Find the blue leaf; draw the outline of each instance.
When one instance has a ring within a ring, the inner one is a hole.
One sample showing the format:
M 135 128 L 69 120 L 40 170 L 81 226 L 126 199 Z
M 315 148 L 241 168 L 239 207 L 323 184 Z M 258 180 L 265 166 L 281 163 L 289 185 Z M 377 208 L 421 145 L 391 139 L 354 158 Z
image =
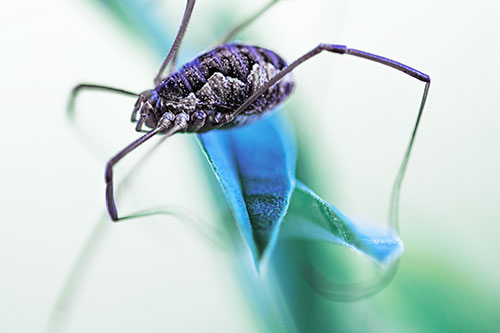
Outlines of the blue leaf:
M 334 207 L 326 202 L 304 184 L 297 182 L 296 188 L 293 195 L 289 211 L 286 218 L 283 232 L 287 237 L 300 238 L 319 241 L 325 241 L 350 247 L 368 256 L 376 261 L 376 263 L 386 268 L 395 262 L 402 254 L 404 246 L 396 232 L 388 228 L 361 228 L 352 222 Z
M 224 191 L 242 235 L 249 247 L 256 262 L 269 255 L 274 248 L 283 218 L 287 213 L 287 235 L 291 236 L 332 242 L 354 248 L 369 256 L 384 266 L 393 262 L 402 254 L 403 246 L 396 233 L 388 229 L 383 231 L 363 230 L 357 227 L 332 206 L 327 203 L 306 186 L 300 183 L 295 187 L 295 173 L 296 151 L 294 136 L 280 115 L 273 115 L 254 124 L 238 129 L 213 131 L 200 136 L 201 145 Z M 107 7 L 120 22 L 126 26 L 128 30 L 145 38 L 163 56 L 173 40 L 166 32 L 161 15 L 156 11 L 155 6 L 141 6 L 135 1 L 97 0 Z M 190 46 L 185 40 L 183 46 Z M 291 205 L 290 200 L 295 188 Z
M 222 187 L 233 212 L 242 235 L 248 244 L 256 260 L 260 260 L 265 253 L 271 253 L 276 241 L 281 222 L 287 211 L 291 195 L 295 185 L 295 173 L 296 151 L 294 137 L 280 115 L 273 115 L 254 124 L 237 129 L 210 132 L 199 136 L 206 156 Z

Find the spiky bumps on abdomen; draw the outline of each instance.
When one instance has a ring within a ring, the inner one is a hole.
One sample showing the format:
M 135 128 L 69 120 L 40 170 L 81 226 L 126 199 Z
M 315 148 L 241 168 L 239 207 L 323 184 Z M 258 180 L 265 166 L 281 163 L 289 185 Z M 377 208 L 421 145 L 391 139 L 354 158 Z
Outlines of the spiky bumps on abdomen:
M 159 93 L 165 99 L 178 101 L 190 109 L 194 109 L 196 105 L 203 105 L 202 110 L 209 115 L 215 112 L 230 112 L 247 100 L 252 94 L 286 66 L 286 62 L 279 56 L 273 52 L 263 48 L 238 44 L 224 44 L 211 51 L 201 55 L 164 80 L 164 90 Z M 293 89 L 294 83 L 292 77 L 288 74 L 255 101 L 241 114 L 232 122 L 232 126 L 241 125 L 260 118 L 261 114 L 274 108 L 286 99 Z

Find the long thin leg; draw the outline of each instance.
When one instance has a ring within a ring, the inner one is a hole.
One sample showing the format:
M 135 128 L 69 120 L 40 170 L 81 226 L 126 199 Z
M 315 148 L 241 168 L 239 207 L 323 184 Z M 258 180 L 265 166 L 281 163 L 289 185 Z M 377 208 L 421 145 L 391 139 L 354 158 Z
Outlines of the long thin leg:
M 343 45 L 321 44 L 316 47 L 293 62 L 273 77 L 265 84 L 253 94 L 241 105 L 233 112 L 233 117 L 235 117 L 246 109 L 260 96 L 267 90 L 286 75 L 292 71 L 298 66 L 313 57 L 324 51 L 340 54 L 347 54 L 371 60 L 396 69 L 401 71 L 430 85 L 430 77 L 427 75 L 408 66 L 387 58 L 354 49 L 350 49 Z M 422 109 L 427 94 L 425 94 L 421 104 L 421 109 Z
M 398 173 L 394 182 L 392 190 L 389 211 L 389 226 L 398 232 L 399 200 L 399 195 L 402 182 L 405 174 L 411 151 L 417 131 L 419 125 L 430 86 L 430 77 L 428 82 L 427 80 L 425 86 L 424 91 L 416 120 L 411 137 L 399 168 Z
M 165 128 L 159 126 L 154 129 L 150 131 L 127 146 L 116 155 L 108 161 L 105 172 L 106 192 L 106 202 L 108 211 L 113 221 L 118 221 L 118 217 L 113 191 L 113 166 L 119 161 L 126 155 L 139 146 L 157 134 Z
M 157 134 L 165 131 L 163 140 L 179 131 L 186 129 L 188 124 L 188 116 L 181 113 L 176 116 L 175 119 L 169 119 L 166 113 L 160 120 L 157 127 L 150 131 L 127 146 L 107 162 L 105 173 L 106 191 L 106 203 L 109 214 L 113 221 L 118 221 L 119 219 L 114 198 L 113 189 L 113 166 L 129 153 L 148 140 Z
M 343 45 L 321 44 L 316 47 L 293 62 L 279 73 L 277 74 L 253 94 L 240 106 L 234 111 L 230 119 L 232 119 L 249 107 L 255 100 L 282 78 L 298 66 L 321 52 L 326 51 L 339 54 L 347 54 L 373 61 L 396 69 L 421 81 L 426 82 L 418 113 L 418 114 L 411 137 L 394 183 L 391 196 L 391 201 L 389 209 L 389 222 L 390 226 L 397 230 L 397 225 L 399 198 L 400 189 L 419 124 L 424 108 L 430 86 L 431 79 L 428 75 L 403 64 L 390 59 L 355 49 L 350 49 Z
M 267 4 L 252 15 L 246 18 L 246 19 L 235 26 L 220 40 L 219 44 L 225 44 L 232 40 L 234 36 L 244 29 L 258 18 L 263 14 L 270 8 L 280 0 L 272 0 L 267 3 Z
M 252 23 L 268 10 L 270 8 L 280 0 L 270 0 L 266 5 L 250 16 L 232 28 L 217 44 L 218 45 L 227 43 L 233 39 L 235 35 Z M 174 72 L 179 52 L 177 51 L 174 55 L 169 65 L 167 73 L 169 75 Z
M 101 90 L 125 95 L 129 96 L 138 97 L 139 94 L 123 89 L 102 85 L 93 84 L 85 83 L 81 83 L 74 87 L 71 92 L 68 100 L 67 107 L 67 114 L 68 118 L 73 119 L 74 117 L 75 101 L 79 93 L 83 90 Z
M 157 86 L 161 82 L 164 70 L 172 59 L 176 56 L 184 35 L 191 16 L 192 12 L 195 2 L 195 0 L 187 0 L 187 2 L 182 21 L 176 36 L 172 45 L 166 57 L 161 65 L 158 73 L 154 80 L 154 84 Z

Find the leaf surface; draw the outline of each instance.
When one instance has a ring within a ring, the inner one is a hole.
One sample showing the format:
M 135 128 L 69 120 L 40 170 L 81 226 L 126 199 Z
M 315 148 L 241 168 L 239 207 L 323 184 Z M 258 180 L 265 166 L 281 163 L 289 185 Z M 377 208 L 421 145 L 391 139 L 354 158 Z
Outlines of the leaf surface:
M 286 219 L 286 227 L 284 231 L 287 237 L 300 238 L 319 241 L 324 241 L 349 247 L 362 253 L 375 260 L 377 264 L 387 267 L 393 263 L 399 258 L 403 251 L 404 247 L 402 242 L 396 232 L 388 228 L 361 228 L 351 221 L 337 209 L 322 199 L 308 187 L 298 181 L 294 192 Z
M 293 135 L 289 128 L 280 115 L 275 115 L 239 129 L 214 131 L 200 135 L 200 141 L 207 158 L 220 183 L 233 212 L 242 235 L 248 244 L 256 260 L 260 260 L 265 252 L 271 252 L 276 242 L 280 226 L 289 206 L 289 201 L 295 185 L 295 174 L 296 152 Z
M 323 200 L 304 184 L 298 183 L 296 188 L 295 170 L 296 158 L 295 136 L 281 114 L 274 114 L 251 125 L 231 130 L 217 130 L 198 136 L 201 146 L 225 194 L 243 238 L 248 245 L 257 263 L 270 254 L 276 243 L 282 221 L 286 214 L 287 232 L 288 236 L 331 242 L 351 247 L 369 256 L 382 265 L 390 264 L 402 254 L 403 246 L 397 234 L 389 229 L 381 230 L 362 230 L 344 216 L 335 208 Z M 158 52 L 163 56 L 170 46 L 172 40 L 167 34 L 160 15 L 153 6 L 142 6 L 133 0 L 121 2 L 113 0 L 97 0 L 106 6 L 118 21 L 124 25 L 129 31 L 146 40 Z M 189 40 L 184 40 L 183 45 L 189 47 Z

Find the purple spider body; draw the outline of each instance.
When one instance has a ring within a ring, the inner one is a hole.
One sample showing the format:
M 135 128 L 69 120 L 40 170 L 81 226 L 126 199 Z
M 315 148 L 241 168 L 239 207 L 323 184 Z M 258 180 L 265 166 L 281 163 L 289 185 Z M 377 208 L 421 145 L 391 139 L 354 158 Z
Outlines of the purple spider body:
M 112 221 L 120 220 L 116 207 L 113 189 L 113 168 L 122 158 L 157 134 L 164 134 L 167 138 L 179 132 L 190 132 L 201 133 L 220 128 L 232 128 L 253 122 L 268 114 L 287 98 L 294 88 L 292 72 L 295 68 L 324 51 L 328 53 L 354 56 L 391 67 L 419 80 L 425 82 L 425 86 L 415 127 L 397 178 L 393 190 L 397 196 L 430 86 L 430 77 L 426 74 L 394 60 L 342 45 L 321 43 L 289 64 L 271 50 L 249 45 L 235 44 L 226 44 L 241 30 L 272 6 L 278 0 L 272 0 L 258 12 L 233 28 L 216 48 L 200 55 L 177 71 L 163 76 L 168 66 L 174 67 L 179 49 L 193 10 L 195 0 L 187 0 L 186 7 L 178 32 L 154 80 L 155 88 L 138 93 L 108 86 L 82 83 L 73 88 L 67 114 L 73 115 L 74 100 L 81 89 L 95 89 L 117 93 L 124 95 L 138 97 L 132 113 L 132 122 L 137 121 L 136 131 L 146 133 L 128 145 L 107 162 L 105 174 L 106 190 L 106 204 Z M 143 124 L 152 130 L 142 130 Z
M 293 90 L 294 84 L 292 76 L 288 74 L 270 88 L 242 112 L 233 119 L 230 115 L 271 78 L 287 66 L 286 62 L 273 51 L 255 46 L 236 44 L 224 44 L 199 56 L 162 80 L 155 89 L 142 92 L 134 108 L 133 120 L 138 111 L 141 116 L 136 129 L 140 130 L 143 123 L 148 127 L 155 128 L 162 117 L 173 120 L 181 113 L 187 121 L 187 126 L 184 131 L 201 133 L 218 128 L 229 128 L 250 123 L 259 119 L 285 100 Z

